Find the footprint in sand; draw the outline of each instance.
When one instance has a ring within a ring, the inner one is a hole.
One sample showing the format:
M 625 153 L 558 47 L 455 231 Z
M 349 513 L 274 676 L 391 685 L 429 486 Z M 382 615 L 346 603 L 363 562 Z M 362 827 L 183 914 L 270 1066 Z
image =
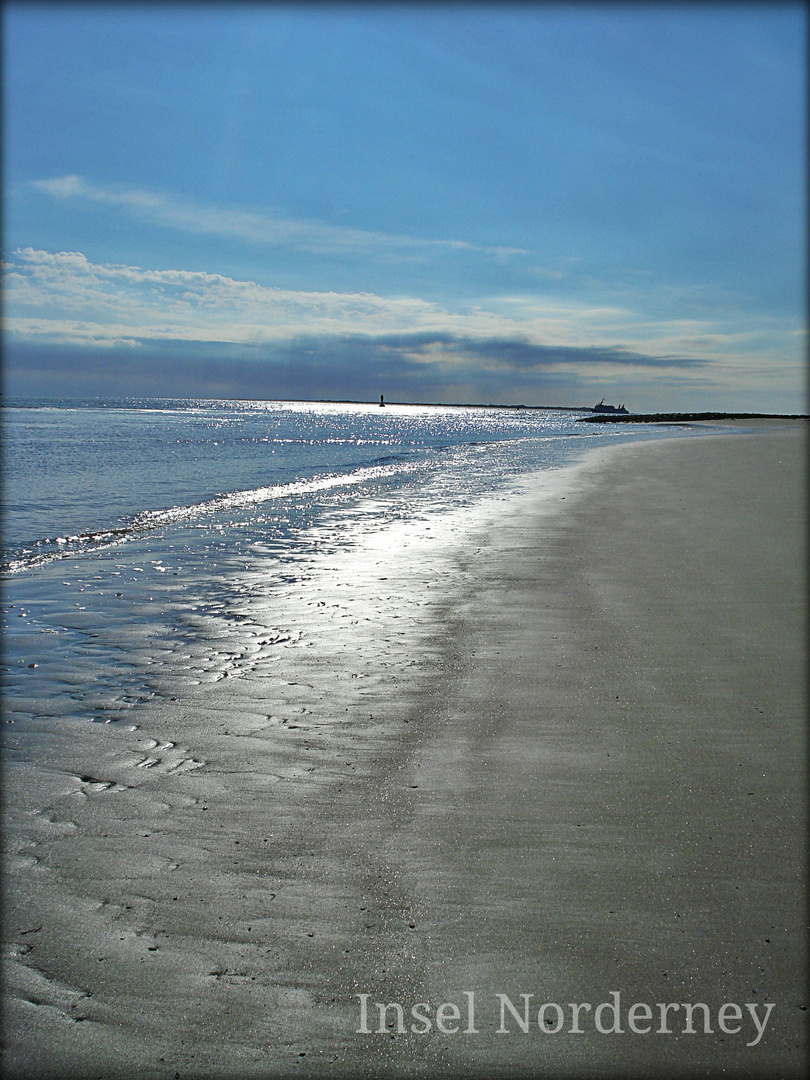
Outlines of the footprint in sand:
M 205 761 L 199 760 L 189 755 L 187 750 L 170 741 L 159 742 L 151 737 L 140 741 L 137 749 L 130 750 L 131 754 L 139 755 L 139 759 L 128 763 L 130 767 L 144 770 L 148 770 L 164 775 L 187 772 L 204 767 Z
M 174 748 L 175 744 L 170 741 L 159 743 L 156 739 L 148 738 L 141 743 L 141 748 L 145 750 L 151 750 L 156 749 L 162 751 L 167 751 Z
M 34 855 L 29 852 L 15 852 L 8 855 L 6 859 L 6 868 L 9 873 L 13 873 L 18 870 L 35 868 L 40 864 L 41 860 L 39 856 Z
M 30 814 L 37 823 L 38 828 L 47 838 L 75 833 L 78 829 L 77 823 L 71 820 L 57 818 L 52 807 L 37 809 Z
M 74 778 L 80 783 L 80 789 L 79 794 L 87 797 L 105 792 L 120 792 L 128 789 L 128 786 L 112 780 L 105 780 L 99 779 L 91 775 L 81 775 Z
M 53 1010 L 63 1018 L 75 1022 L 80 1022 L 87 1018 L 80 1010 L 91 996 L 89 991 L 70 985 L 50 976 L 44 971 L 22 960 L 22 950 L 13 948 L 6 951 L 4 958 L 6 962 L 4 974 L 6 992 L 11 999 L 16 999 L 33 1008 Z

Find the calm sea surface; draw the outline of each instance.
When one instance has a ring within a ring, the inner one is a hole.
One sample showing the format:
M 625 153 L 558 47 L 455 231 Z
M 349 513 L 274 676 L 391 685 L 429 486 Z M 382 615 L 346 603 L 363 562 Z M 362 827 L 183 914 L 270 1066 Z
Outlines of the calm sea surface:
M 403 522 L 433 523 L 438 537 L 445 515 L 500 493 L 506 499 L 528 473 L 573 463 L 586 448 L 621 440 L 661 437 L 662 429 L 647 425 L 640 431 L 621 425 L 578 425 L 579 412 L 508 409 L 198 400 L 132 400 L 115 402 L 17 401 L 3 407 L 3 668 L 5 708 L 12 722 L 44 715 L 118 720 L 124 709 L 160 693 L 172 671 L 203 670 L 202 658 L 227 621 L 237 624 L 234 599 L 248 601 L 260 579 L 263 593 L 297 580 L 305 590 L 309 563 L 328 554 L 336 566 L 367 535 Z

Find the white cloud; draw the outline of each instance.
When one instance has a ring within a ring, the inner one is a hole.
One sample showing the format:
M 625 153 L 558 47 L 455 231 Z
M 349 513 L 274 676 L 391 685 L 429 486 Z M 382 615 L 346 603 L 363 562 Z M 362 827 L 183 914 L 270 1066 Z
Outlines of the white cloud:
M 774 357 L 780 352 L 789 357 L 797 357 L 797 332 L 794 322 L 765 316 L 759 311 L 734 309 L 733 315 L 713 313 L 702 319 L 695 317 L 655 317 L 632 307 L 566 303 L 534 294 L 492 298 L 488 305 L 492 311 L 507 314 L 513 323 L 524 327 L 533 339 L 550 345 L 592 347 L 621 343 L 623 347 L 649 355 L 702 357 L 709 358 Z
M 764 329 L 753 316 L 749 325 L 692 320 L 660 321 L 644 319 L 628 308 L 565 303 L 550 297 L 527 296 L 482 300 L 478 305 L 452 310 L 414 297 L 385 297 L 365 292 L 316 292 L 274 288 L 213 273 L 175 269 L 156 270 L 123 264 L 94 264 L 81 252 L 54 252 L 19 248 L 4 265 L 5 331 L 16 341 L 93 346 L 138 346 L 145 342 L 217 343 L 238 346 L 283 346 L 300 341 L 364 339 L 419 364 L 450 363 L 466 359 L 480 369 L 541 364 L 549 370 L 583 370 L 588 361 L 604 373 L 608 364 L 652 363 L 659 373 L 683 365 L 683 358 L 712 361 L 718 373 L 748 370 L 749 365 L 776 373 L 783 367 L 794 371 L 802 343 L 778 325 Z
M 293 247 L 317 253 L 376 254 L 387 257 L 411 257 L 417 253 L 464 251 L 482 253 L 498 257 L 529 254 L 522 249 L 503 247 L 488 247 L 457 240 L 433 240 L 329 225 L 315 221 L 288 218 L 263 209 L 250 209 L 201 205 L 171 195 L 140 189 L 131 189 L 93 185 L 75 174 L 32 182 L 31 186 L 50 197 L 60 199 L 76 199 L 120 207 L 141 219 L 186 233 L 224 236 L 253 243 Z
M 208 273 L 177 270 L 146 270 L 135 266 L 92 263 L 79 252 L 56 253 L 18 248 L 5 270 L 6 309 L 14 316 L 5 324 L 19 333 L 41 336 L 52 319 L 54 332 L 62 339 L 86 340 L 88 320 L 93 323 L 93 339 L 102 340 L 106 325 L 112 339 L 133 338 L 227 341 L 237 343 L 287 340 L 308 335 L 383 334 L 420 331 L 485 335 L 502 331 L 503 320 L 489 312 L 451 313 L 432 303 L 412 298 L 384 298 L 371 293 L 310 292 L 279 289 Z
M 384 297 L 368 292 L 346 293 L 285 290 L 205 272 L 177 270 L 151 270 L 129 265 L 92 263 L 81 252 L 51 252 L 19 248 L 5 270 L 6 311 L 14 317 L 5 324 L 19 334 L 57 336 L 59 340 L 104 341 L 107 327 L 111 342 L 137 338 L 244 343 L 278 342 L 307 336 L 421 334 L 452 335 L 472 339 L 515 338 L 540 344 L 564 346 L 605 343 L 604 331 L 608 322 L 619 322 L 602 310 L 535 301 L 531 307 L 504 315 L 482 304 L 454 311 L 414 297 Z

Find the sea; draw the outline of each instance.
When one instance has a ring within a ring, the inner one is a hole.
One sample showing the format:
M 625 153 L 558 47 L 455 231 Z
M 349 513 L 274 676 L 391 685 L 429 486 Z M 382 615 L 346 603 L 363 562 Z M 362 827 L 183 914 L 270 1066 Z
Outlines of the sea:
M 452 574 L 449 552 L 463 542 L 473 523 L 494 515 L 538 473 L 550 474 L 580 460 L 591 449 L 624 441 L 694 434 L 690 426 L 582 424 L 577 410 L 312 402 L 163 399 L 93 400 L 6 400 L 2 408 L 2 667 L 4 723 L 35 733 L 39 722 L 121 724 L 194 686 L 215 694 L 216 684 L 267 666 L 282 651 L 313 644 L 307 630 L 323 598 L 325 574 L 333 585 L 374 577 L 376 620 L 399 617 L 401 605 L 421 605 L 419 579 L 386 601 L 379 588 L 407 566 L 444 565 L 448 582 Z M 349 623 L 333 625 L 346 635 L 371 618 L 359 589 Z

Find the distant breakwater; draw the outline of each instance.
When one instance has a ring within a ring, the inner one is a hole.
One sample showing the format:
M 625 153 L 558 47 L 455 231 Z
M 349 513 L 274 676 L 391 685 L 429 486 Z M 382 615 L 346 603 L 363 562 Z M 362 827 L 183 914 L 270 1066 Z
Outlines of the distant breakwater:
M 810 419 L 806 414 L 731 413 L 727 412 L 701 412 L 699 413 L 665 413 L 643 414 L 596 414 L 578 418 L 577 422 L 604 423 L 649 423 L 672 422 L 730 420 L 771 419 Z

